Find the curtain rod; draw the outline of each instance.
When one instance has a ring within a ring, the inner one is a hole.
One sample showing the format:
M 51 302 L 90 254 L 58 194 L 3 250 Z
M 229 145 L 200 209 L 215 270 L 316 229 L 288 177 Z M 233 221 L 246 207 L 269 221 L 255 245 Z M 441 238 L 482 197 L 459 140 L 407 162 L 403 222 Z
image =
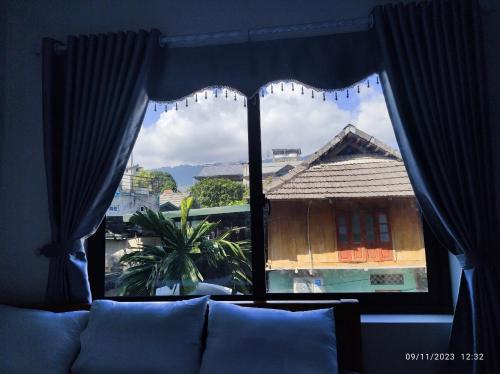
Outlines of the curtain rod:
M 291 25 L 251 29 L 244 31 L 244 30 L 178 36 L 171 36 L 161 35 L 159 38 L 159 43 L 161 47 L 177 48 L 196 47 L 212 45 L 217 45 L 272 40 L 324 35 L 340 33 L 362 31 L 370 29 L 373 25 L 373 15 L 368 17 L 357 18 L 316 23 L 299 24 Z M 54 47 L 56 52 L 61 53 L 66 50 L 65 44 L 58 44 Z

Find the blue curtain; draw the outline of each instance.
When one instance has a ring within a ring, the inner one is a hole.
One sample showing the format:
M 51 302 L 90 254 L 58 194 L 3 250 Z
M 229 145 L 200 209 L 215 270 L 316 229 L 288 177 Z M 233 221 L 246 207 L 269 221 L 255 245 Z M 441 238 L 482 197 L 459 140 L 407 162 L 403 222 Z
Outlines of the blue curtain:
M 457 355 L 450 373 L 500 373 L 499 353 L 500 349 L 500 248 L 497 231 L 493 174 L 492 127 L 488 114 L 488 101 L 479 8 L 476 0 L 460 0 L 450 1 L 436 0 L 417 4 L 380 6 L 374 10 L 375 26 L 380 50 L 381 80 L 398 142 L 423 215 L 442 242 L 461 262 L 463 269 L 460 288 L 450 342 L 450 351 L 459 354 L 483 354 L 484 361 L 464 360 Z
M 142 31 L 71 37 L 67 39 L 67 50 L 60 54 L 55 52 L 55 46 L 58 42 L 51 39 L 44 39 L 42 48 L 43 120 L 45 159 L 52 241 L 40 249 L 40 253 L 50 259 L 46 298 L 48 304 L 66 304 L 87 303 L 91 301 L 85 249 L 85 239 L 93 234 L 102 220 L 118 186 L 140 127 L 148 101 L 146 89 L 147 77 L 153 54 L 158 43 L 159 31 L 146 32 Z

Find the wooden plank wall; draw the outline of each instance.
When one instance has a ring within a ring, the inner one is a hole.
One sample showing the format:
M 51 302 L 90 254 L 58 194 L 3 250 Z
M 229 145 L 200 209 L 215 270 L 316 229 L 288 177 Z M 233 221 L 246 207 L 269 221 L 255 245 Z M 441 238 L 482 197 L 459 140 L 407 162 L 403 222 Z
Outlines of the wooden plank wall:
M 418 211 L 414 200 L 398 200 L 396 199 L 391 201 L 390 205 L 389 214 L 391 224 L 393 245 L 396 262 L 402 263 L 411 262 L 425 263 L 425 253 L 423 233 L 420 215 Z
M 271 215 L 267 218 L 268 250 L 268 269 L 302 269 L 311 267 L 311 259 L 309 253 L 307 239 L 307 210 L 310 203 L 310 242 L 313 260 L 312 264 L 314 268 L 351 267 L 371 267 L 396 265 L 419 266 L 425 266 L 425 254 L 420 217 L 412 198 L 387 200 L 341 201 L 331 202 L 327 200 L 311 201 L 273 201 Z M 394 252 L 395 261 L 348 264 L 339 262 L 336 239 L 335 210 L 364 209 L 376 209 L 378 208 L 386 209 L 389 214 Z

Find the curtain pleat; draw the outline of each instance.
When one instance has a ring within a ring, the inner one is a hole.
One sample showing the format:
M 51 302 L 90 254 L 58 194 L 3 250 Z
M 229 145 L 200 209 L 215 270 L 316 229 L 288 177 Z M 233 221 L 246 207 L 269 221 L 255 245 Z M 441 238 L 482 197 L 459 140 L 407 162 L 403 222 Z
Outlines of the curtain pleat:
M 146 84 L 153 56 L 158 45 L 159 32 L 155 30 L 151 32 L 125 32 L 85 36 L 70 36 L 67 41 L 67 51 L 61 55 L 56 54 L 54 47 L 57 42 L 48 38 L 43 40 L 43 94 L 45 158 L 49 204 L 49 213 L 52 231 L 52 242 L 41 248 L 40 252 L 51 259 L 46 292 L 46 302 L 52 304 L 64 304 L 87 303 L 91 301 L 85 250 L 85 239 L 93 234 L 102 220 L 118 186 L 141 125 L 148 101 Z
M 499 325 L 500 311 L 499 242 L 496 220 L 491 130 L 492 126 L 488 114 L 488 101 L 479 8 L 476 0 L 435 0 L 430 2 L 381 6 L 374 9 L 375 26 L 381 57 L 381 81 L 398 142 L 422 212 L 440 240 L 461 262 L 463 270 L 450 341 L 450 351 L 456 353 L 450 373 L 500 373 L 499 353 L 500 349 Z M 463 359 L 462 353 L 473 360 Z

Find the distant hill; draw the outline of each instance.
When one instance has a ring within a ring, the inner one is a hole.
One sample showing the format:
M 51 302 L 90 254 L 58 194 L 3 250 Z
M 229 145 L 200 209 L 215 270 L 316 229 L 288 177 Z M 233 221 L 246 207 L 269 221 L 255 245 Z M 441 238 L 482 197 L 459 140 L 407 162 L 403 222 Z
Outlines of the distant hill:
M 156 170 L 164 171 L 169 173 L 172 175 L 176 182 L 179 190 L 185 191 L 194 184 L 194 176 L 198 175 L 204 165 L 180 165 L 173 167 L 165 167 L 157 168 Z
M 184 192 L 195 183 L 194 177 L 198 175 L 203 167 L 207 165 L 190 165 L 186 164 L 173 167 L 161 167 L 154 170 L 166 171 L 172 175 L 176 182 L 179 190 Z M 267 159 L 263 159 L 263 163 L 272 162 L 272 158 Z M 305 155 L 300 157 L 301 160 L 304 160 L 311 155 Z M 224 162 L 220 164 L 225 164 Z

